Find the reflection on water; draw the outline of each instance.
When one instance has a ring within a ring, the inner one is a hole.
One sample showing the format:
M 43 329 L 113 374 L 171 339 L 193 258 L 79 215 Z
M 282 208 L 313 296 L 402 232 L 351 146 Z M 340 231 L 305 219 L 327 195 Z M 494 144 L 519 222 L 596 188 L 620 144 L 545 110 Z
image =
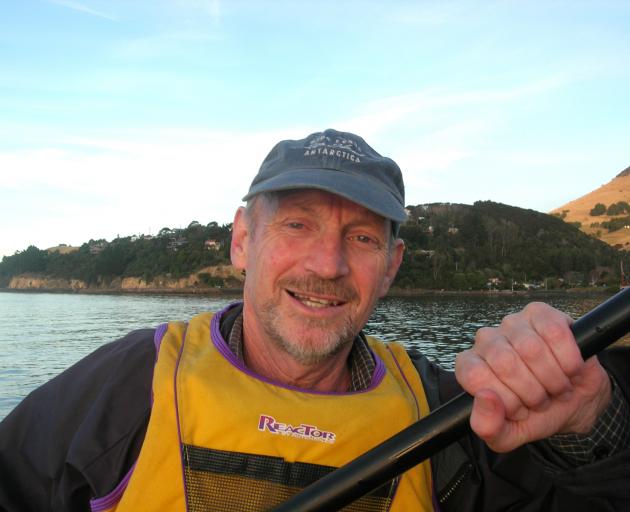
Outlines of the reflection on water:
M 376 335 L 382 339 L 399 341 L 410 347 L 416 348 L 446 368 L 453 368 L 455 354 L 470 347 L 476 331 L 481 327 L 498 325 L 505 315 L 518 311 L 531 301 L 531 297 L 508 295 L 476 296 L 449 295 L 429 295 L 419 297 L 385 298 L 377 307 L 366 327 L 366 333 Z M 544 301 L 566 312 L 575 318 L 580 316 L 604 300 L 603 296 L 591 297 L 558 295 L 545 297 Z
M 134 329 L 153 327 L 170 320 L 185 320 L 202 311 L 219 309 L 235 299 L 186 296 L 99 295 L 31 293 L 0 293 L 0 373 L 0 420 L 29 392 L 103 344 L 116 339 Z
M 0 293 L 0 414 L 0 420 L 28 393 L 104 343 L 120 337 L 133 329 L 156 326 L 170 320 L 187 320 L 200 311 L 217 310 L 235 299 L 221 297 L 116 295 L 48 294 L 43 293 Z M 446 367 L 452 367 L 454 354 L 469 346 L 475 331 L 481 326 L 497 324 L 504 315 L 519 309 L 530 300 L 524 297 L 504 296 L 481 297 L 448 295 L 405 298 L 387 298 L 380 303 L 366 327 L 366 332 L 386 340 L 398 340 L 409 346 L 417 348 Z M 602 296 L 589 297 L 549 296 L 547 301 L 574 316 L 579 316 L 603 300 Z

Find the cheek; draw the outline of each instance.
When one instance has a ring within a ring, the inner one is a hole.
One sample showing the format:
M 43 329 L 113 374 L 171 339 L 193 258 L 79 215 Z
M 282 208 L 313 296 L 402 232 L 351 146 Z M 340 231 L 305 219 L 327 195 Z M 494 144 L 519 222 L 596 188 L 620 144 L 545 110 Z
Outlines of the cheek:
M 386 271 L 385 263 L 379 260 L 377 261 L 371 260 L 355 267 L 355 281 L 361 292 L 363 300 L 372 302 L 378 298 L 381 294 L 385 278 Z
M 294 260 L 297 253 L 296 249 L 289 244 L 276 242 L 272 244 L 267 244 L 253 256 L 253 263 L 257 266 L 257 271 L 263 279 L 272 278 L 286 269 L 291 266 L 291 262 Z

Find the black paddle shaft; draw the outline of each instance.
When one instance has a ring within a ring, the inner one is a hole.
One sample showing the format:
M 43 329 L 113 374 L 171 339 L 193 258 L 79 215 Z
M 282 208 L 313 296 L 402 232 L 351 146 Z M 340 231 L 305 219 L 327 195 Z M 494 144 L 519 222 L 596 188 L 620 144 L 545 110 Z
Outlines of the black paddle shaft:
M 472 408 L 473 398 L 466 393 L 462 393 L 430 414 L 349 463 L 323 477 L 275 508 L 272 512 L 327 512 L 340 509 L 423 461 L 455 441 L 469 430 L 469 419 Z M 582 355 L 586 359 L 596 354 L 630 331 L 630 287 L 620 292 L 574 322 L 571 328 Z

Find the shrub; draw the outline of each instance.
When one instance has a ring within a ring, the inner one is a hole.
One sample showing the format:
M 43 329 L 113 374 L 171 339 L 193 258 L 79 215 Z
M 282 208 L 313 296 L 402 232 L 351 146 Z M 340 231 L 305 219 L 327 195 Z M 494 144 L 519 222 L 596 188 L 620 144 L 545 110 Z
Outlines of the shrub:
M 597 203 L 590 211 L 590 215 L 593 216 L 599 216 L 605 214 L 607 211 L 606 206 L 602 203 Z

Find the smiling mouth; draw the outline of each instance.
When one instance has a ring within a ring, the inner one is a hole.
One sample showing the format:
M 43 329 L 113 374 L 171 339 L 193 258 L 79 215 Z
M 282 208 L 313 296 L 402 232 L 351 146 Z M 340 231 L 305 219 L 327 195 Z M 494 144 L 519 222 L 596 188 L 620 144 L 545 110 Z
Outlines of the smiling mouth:
M 287 290 L 287 291 L 291 296 L 305 305 L 309 307 L 315 308 L 319 308 L 336 307 L 344 304 L 344 302 L 339 300 L 330 300 L 303 294 Z

